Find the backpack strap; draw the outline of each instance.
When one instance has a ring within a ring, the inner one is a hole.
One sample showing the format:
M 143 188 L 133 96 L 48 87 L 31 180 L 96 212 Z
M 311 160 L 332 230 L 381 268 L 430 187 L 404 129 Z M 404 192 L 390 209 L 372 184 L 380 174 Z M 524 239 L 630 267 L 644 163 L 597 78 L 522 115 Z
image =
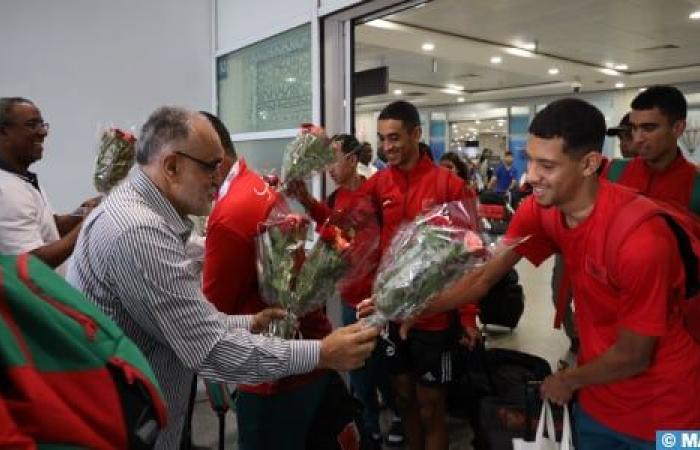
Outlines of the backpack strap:
M 609 167 L 607 173 L 607 179 L 612 182 L 618 182 L 627 166 L 632 160 L 630 159 L 614 159 L 609 162 Z
M 616 259 L 622 245 L 631 232 L 647 220 L 656 215 L 663 215 L 663 210 L 652 201 L 642 196 L 638 196 L 619 209 L 612 219 L 609 223 L 606 234 L 604 259 L 608 274 L 610 276 L 616 265 Z M 609 281 L 613 287 L 618 288 L 614 277 L 608 276 Z
M 696 172 L 692 187 L 690 200 L 689 207 L 690 210 L 697 215 L 700 215 L 700 172 Z
M 654 202 L 643 196 L 639 196 L 618 210 L 608 227 L 606 239 L 605 262 L 608 272 L 608 280 L 613 287 L 617 288 L 613 271 L 615 267 L 616 258 L 622 245 L 629 234 L 647 220 L 656 215 L 663 217 L 675 237 L 679 254 L 681 258 L 685 273 L 685 288 L 686 298 L 693 296 L 700 290 L 698 268 L 698 258 L 693 249 L 691 238 L 680 224 L 674 219 L 672 215 Z

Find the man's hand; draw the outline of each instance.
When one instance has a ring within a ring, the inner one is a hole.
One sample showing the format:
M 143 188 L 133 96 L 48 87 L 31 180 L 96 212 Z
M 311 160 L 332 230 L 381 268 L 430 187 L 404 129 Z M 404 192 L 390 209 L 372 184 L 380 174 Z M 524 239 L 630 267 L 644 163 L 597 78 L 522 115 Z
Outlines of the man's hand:
M 286 192 L 292 197 L 298 200 L 300 203 L 305 204 L 309 202 L 311 198 L 305 183 L 303 180 L 290 180 L 287 185 Z
M 569 403 L 576 389 L 572 382 L 568 379 L 567 374 L 568 370 L 560 371 L 546 378 L 542 384 L 540 390 L 542 398 L 562 406 Z
M 482 337 L 481 333 L 479 329 L 474 327 L 464 327 L 464 334 L 459 343 L 464 346 L 470 350 L 474 350 L 477 346 L 480 341 L 481 341 Z
M 369 316 L 376 312 L 376 307 L 374 301 L 375 300 L 371 297 L 361 301 L 356 307 L 356 312 L 357 310 L 356 317 L 357 319 L 361 319 Z
M 321 341 L 320 359 L 317 367 L 323 369 L 332 369 L 340 371 L 352 370 L 362 366 L 373 350 L 376 344 L 376 339 L 379 334 L 379 330 L 374 327 L 367 327 L 360 323 L 356 323 L 351 325 L 337 329 Z
M 263 310 L 254 315 L 250 326 L 250 330 L 252 333 L 257 334 L 267 330 L 268 326 L 271 321 L 285 318 L 287 314 L 285 310 L 277 307 L 271 307 Z

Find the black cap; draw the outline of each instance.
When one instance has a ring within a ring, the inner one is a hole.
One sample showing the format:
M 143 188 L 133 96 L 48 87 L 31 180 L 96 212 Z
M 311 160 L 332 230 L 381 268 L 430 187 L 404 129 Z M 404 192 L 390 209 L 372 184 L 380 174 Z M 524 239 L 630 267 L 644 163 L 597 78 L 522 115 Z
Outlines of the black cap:
M 618 126 L 614 127 L 608 128 L 606 134 L 608 136 L 619 136 L 623 132 L 627 132 L 631 131 L 629 116 L 629 112 L 623 116 Z

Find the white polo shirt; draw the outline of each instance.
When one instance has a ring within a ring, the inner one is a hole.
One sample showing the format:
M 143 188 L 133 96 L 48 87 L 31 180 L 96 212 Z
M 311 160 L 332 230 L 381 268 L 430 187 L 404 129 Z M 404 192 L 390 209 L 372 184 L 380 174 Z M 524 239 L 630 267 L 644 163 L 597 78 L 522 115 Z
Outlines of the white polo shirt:
M 0 169 L 0 253 L 13 255 L 32 251 L 49 243 L 59 240 L 60 236 L 54 218 L 54 212 L 43 192 L 35 188 L 32 184 L 16 174 Z

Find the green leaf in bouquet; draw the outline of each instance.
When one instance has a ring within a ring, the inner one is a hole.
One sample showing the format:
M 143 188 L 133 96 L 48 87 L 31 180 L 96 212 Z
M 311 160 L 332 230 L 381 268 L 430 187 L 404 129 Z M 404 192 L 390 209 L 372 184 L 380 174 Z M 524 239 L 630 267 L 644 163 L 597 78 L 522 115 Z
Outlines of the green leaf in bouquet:
M 334 155 L 332 149 L 326 139 L 309 133 L 303 133 L 296 137 L 287 147 L 284 155 L 282 169 L 282 179 L 285 184 L 292 180 L 305 179 L 315 172 L 321 171 L 334 161 Z

